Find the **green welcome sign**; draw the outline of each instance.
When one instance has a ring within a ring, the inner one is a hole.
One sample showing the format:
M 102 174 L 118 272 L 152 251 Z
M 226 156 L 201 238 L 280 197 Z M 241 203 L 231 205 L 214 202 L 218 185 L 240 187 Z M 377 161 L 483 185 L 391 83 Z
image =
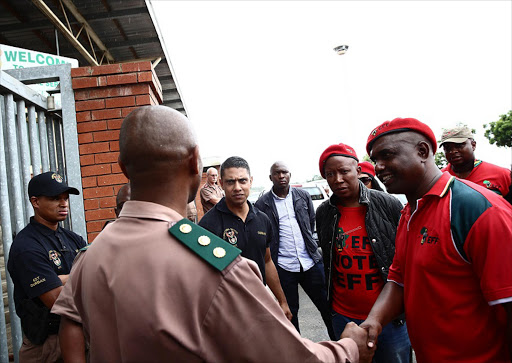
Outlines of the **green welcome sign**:
M 50 66 L 67 63 L 70 63 L 72 67 L 79 67 L 78 60 L 74 59 L 41 52 L 14 47 L 2 44 L 0 44 L 0 69 L 3 70 L 23 68 L 45 66 Z M 48 95 L 46 91 L 54 89 L 58 86 L 59 82 L 47 82 L 29 86 L 46 97 Z M 56 108 L 60 108 L 60 99 L 59 95 L 56 95 L 55 102 Z

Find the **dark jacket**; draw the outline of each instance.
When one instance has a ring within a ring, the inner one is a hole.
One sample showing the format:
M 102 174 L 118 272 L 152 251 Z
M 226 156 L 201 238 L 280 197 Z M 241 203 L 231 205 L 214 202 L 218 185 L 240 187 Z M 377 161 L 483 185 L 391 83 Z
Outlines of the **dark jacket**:
M 400 212 L 403 207 L 398 199 L 386 193 L 374 190 L 368 189 L 360 182 L 360 186 L 359 203 L 367 206 L 367 211 L 365 219 L 365 224 L 368 236 L 371 242 L 371 246 L 384 280 L 386 281 L 390 265 L 392 264 L 395 251 L 395 241 L 396 231 L 400 217 Z M 317 209 L 316 222 L 320 247 L 322 248 L 324 264 L 325 274 L 328 287 L 328 298 L 331 299 L 332 288 L 331 265 L 332 244 L 341 214 L 336 206 L 338 202 L 337 198 L 334 194 L 330 199 L 322 203 Z
M 313 237 L 313 233 L 315 225 L 315 213 L 311 198 L 308 192 L 300 189 L 290 188 L 292 195 L 294 209 L 297 221 L 308 252 L 310 256 L 316 264 L 321 260 L 321 255 L 318 249 L 318 245 Z M 273 236 L 270 248 L 273 262 L 277 267 L 279 247 L 279 219 L 273 196 L 271 190 L 259 198 L 255 205 L 259 210 L 264 212 L 269 218 L 272 225 L 273 232 Z

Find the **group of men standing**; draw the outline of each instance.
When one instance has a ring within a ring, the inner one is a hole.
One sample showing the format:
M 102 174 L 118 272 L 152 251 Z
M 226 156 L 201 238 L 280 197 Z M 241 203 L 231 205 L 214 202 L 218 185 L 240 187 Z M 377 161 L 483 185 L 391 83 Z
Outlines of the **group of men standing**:
M 368 137 L 367 152 L 376 165 L 360 164 L 355 150 L 345 143 L 330 145 L 319 157 L 319 170 L 333 193 L 315 212 L 309 193 L 290 186 L 291 172 L 282 160 L 271 165 L 269 178 L 274 186 L 253 205 L 247 200 L 253 180 L 247 161 L 240 157 L 229 157 L 220 166 L 220 182 L 216 168 L 207 169 L 207 182 L 199 192 L 205 213 L 198 226 L 183 219 L 188 204 L 195 199 L 203 169 L 194 131 L 183 114 L 162 106 L 145 106 L 134 111 L 122 122 L 119 165 L 130 181 L 131 195 L 114 223 L 110 223 L 90 247 L 77 258 L 70 276 L 71 262 L 86 242 L 57 224 L 67 216 L 67 194 L 79 192 L 65 184 L 55 172 L 34 177 L 28 189 L 35 214 L 29 226 L 16 237 L 9 258 L 9 271 L 15 283 L 15 299 L 27 344 L 34 349 L 51 342 L 53 349 L 57 343 L 55 321 L 49 322 L 44 340 L 34 338 L 27 302 L 62 316 L 60 334 L 63 357 L 70 361 L 84 361 L 87 346 L 90 361 L 271 361 L 410 362 L 412 344 L 419 362 L 510 362 L 512 349 L 512 207 L 500 194 L 510 199 L 510 172 L 480 161 L 469 162 L 476 145 L 464 129 L 443 134 L 441 144 L 450 163 L 444 174 L 433 162 L 437 144 L 431 128 L 415 119 L 393 119 L 375 128 Z M 300 337 L 298 288 L 299 284 L 317 307 L 332 341 L 315 343 Z M 371 187 L 377 175 L 389 192 L 405 194 L 409 203 L 404 207 L 395 197 Z M 450 173 L 462 178 L 479 178 L 481 186 L 452 177 Z M 41 361 L 55 361 L 54 356 Z

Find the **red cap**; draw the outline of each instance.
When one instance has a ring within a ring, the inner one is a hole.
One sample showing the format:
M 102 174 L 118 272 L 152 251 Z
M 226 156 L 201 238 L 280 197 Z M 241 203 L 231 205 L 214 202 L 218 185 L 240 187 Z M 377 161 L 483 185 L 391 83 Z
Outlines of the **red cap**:
M 366 149 L 369 156 L 374 142 L 380 137 L 387 134 L 395 132 L 412 131 L 418 132 L 423 135 L 429 140 L 432 145 L 433 150 L 433 154 L 435 154 L 437 147 L 437 141 L 435 136 L 433 132 L 430 127 L 414 118 L 396 118 L 391 121 L 386 121 L 372 131 L 368 137 L 367 142 Z
M 358 164 L 361 168 L 361 172 L 372 176 L 375 177 L 375 169 L 373 164 L 367 161 L 365 161 Z
M 324 170 L 324 166 L 327 159 L 332 156 L 343 156 L 352 158 L 359 162 L 357 155 L 354 149 L 346 144 L 341 143 L 339 144 L 330 145 L 321 155 L 319 161 L 319 168 L 321 176 L 325 178 Z

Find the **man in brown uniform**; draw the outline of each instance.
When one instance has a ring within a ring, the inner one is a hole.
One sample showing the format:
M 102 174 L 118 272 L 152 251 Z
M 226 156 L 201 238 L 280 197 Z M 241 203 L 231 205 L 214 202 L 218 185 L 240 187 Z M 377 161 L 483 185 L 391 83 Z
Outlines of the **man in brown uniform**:
M 76 260 L 69 282 L 52 310 L 62 316 L 61 333 L 63 356 L 70 361 L 84 361 L 82 329 L 90 345 L 90 362 L 160 362 L 165 361 L 208 362 L 267 361 L 292 362 L 303 361 L 356 362 L 370 359 L 373 351 L 366 348 L 366 333 L 354 323 L 345 330 L 340 341 L 315 343 L 302 338 L 264 287 L 256 264 L 239 256 L 240 251 L 207 231 L 185 219 L 187 202 L 193 200 L 199 186 L 202 167 L 195 136 L 187 119 L 180 113 L 164 106 L 145 106 L 134 111 L 124 120 L 120 134 L 120 167 L 131 182 L 132 200 L 125 203 L 119 218 L 98 236 L 93 245 Z
M 200 190 L 200 196 L 204 214 L 205 214 L 216 204 L 221 200 L 224 195 L 224 192 L 221 187 L 217 184 L 218 178 L 218 172 L 216 168 L 211 167 L 207 171 L 207 181 Z

